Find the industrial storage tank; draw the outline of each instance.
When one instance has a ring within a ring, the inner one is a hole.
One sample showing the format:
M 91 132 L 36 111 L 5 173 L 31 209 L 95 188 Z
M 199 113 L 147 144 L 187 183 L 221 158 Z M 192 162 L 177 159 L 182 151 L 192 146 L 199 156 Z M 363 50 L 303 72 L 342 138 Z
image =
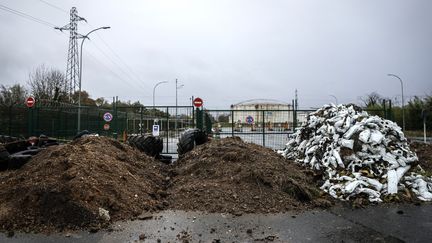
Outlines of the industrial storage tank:
M 270 99 L 253 99 L 240 102 L 236 104 L 231 105 L 232 115 L 231 113 L 230 121 L 235 123 L 237 128 L 241 128 L 247 126 L 251 126 L 252 129 L 262 129 L 262 124 L 265 124 L 266 129 L 273 130 L 287 130 L 292 128 L 293 120 L 293 112 L 292 105 L 286 102 Z

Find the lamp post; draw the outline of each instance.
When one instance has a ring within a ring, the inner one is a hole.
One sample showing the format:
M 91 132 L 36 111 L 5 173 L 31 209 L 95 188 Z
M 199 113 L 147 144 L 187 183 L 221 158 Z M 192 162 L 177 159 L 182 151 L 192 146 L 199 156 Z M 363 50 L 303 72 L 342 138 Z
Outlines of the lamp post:
M 180 89 L 185 86 L 183 85 L 178 86 L 178 80 L 177 78 L 175 82 L 176 86 L 176 102 L 175 117 L 176 115 L 175 124 L 175 130 L 177 134 L 177 132 L 178 112 L 178 89 Z
M 336 105 L 338 105 L 338 101 L 337 97 L 333 95 L 328 95 L 334 98 L 336 102 Z
M 90 38 L 88 37 L 91 33 L 101 29 L 108 29 L 111 27 L 105 26 L 107 27 L 102 27 L 94 29 L 86 34 L 86 35 L 81 36 L 80 38 L 82 38 L 80 49 L 80 59 L 79 78 L 79 84 L 78 103 L 78 120 L 77 129 L 79 133 L 81 129 L 81 121 L 80 123 L 81 117 L 81 92 L 82 74 L 82 56 L 83 44 L 85 40 Z
M 394 77 L 398 79 L 399 79 L 401 86 L 402 102 L 402 116 L 403 122 L 402 120 L 403 126 L 403 130 L 405 133 L 405 123 L 404 106 L 404 98 L 403 87 L 403 83 L 402 79 L 398 76 L 394 74 L 388 74 L 386 75 Z
M 153 112 L 154 116 L 156 115 L 155 110 L 155 93 L 156 87 L 160 85 L 160 84 L 167 83 L 169 82 L 167 81 L 163 81 L 156 83 L 153 89 Z

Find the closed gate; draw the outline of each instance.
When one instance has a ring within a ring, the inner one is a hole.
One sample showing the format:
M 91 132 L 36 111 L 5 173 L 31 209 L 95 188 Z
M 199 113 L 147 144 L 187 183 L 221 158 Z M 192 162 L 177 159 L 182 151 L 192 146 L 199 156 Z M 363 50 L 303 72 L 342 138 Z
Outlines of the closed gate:
M 191 106 L 150 106 L 137 106 L 135 107 L 117 107 L 118 110 L 127 114 L 127 122 L 126 131 L 127 135 L 139 134 L 141 135 L 153 133 L 152 132 L 153 125 L 159 125 L 159 134 L 163 139 L 164 143 L 163 154 L 177 154 L 177 144 L 180 134 L 186 129 L 195 127 L 193 107 Z

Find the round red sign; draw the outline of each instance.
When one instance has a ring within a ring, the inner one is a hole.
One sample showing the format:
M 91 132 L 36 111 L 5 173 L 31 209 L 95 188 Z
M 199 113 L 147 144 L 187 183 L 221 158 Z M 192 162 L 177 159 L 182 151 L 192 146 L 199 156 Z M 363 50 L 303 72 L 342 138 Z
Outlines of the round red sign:
M 26 106 L 29 108 L 33 107 L 35 104 L 35 98 L 33 97 L 28 97 L 26 100 Z
M 203 104 L 203 100 L 200 98 L 198 97 L 193 100 L 193 105 L 198 108 L 199 106 L 200 108 Z

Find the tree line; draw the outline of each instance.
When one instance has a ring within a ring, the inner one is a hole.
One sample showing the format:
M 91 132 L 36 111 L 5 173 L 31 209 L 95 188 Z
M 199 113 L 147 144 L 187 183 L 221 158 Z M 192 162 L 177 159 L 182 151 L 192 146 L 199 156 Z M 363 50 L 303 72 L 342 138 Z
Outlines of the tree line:
M 432 95 L 427 95 L 423 97 L 415 96 L 409 100 L 404 106 L 405 110 L 405 118 L 406 130 L 423 130 L 423 122 L 425 121 L 429 131 L 432 126 Z M 393 105 L 389 110 L 390 100 L 375 92 L 373 92 L 361 98 L 364 106 L 372 114 L 383 116 L 382 112 L 386 109 L 388 110 L 390 117 L 387 118 L 396 122 L 401 126 L 403 122 L 403 114 L 402 107 Z
M 24 104 L 26 98 L 31 95 L 37 100 L 43 100 L 73 104 L 77 104 L 79 95 L 78 91 L 70 95 L 66 92 L 68 83 L 65 74 L 60 70 L 53 68 L 49 68 L 44 65 L 40 65 L 30 73 L 26 85 L 16 84 L 10 86 L 0 85 L 0 106 L 7 106 L 7 107 Z M 111 106 L 110 101 L 102 97 L 94 99 L 91 98 L 88 92 L 83 90 L 81 93 L 81 104 L 85 106 L 109 107 Z M 118 102 L 123 106 L 127 106 L 136 105 L 137 102 L 133 103 L 129 102 Z

